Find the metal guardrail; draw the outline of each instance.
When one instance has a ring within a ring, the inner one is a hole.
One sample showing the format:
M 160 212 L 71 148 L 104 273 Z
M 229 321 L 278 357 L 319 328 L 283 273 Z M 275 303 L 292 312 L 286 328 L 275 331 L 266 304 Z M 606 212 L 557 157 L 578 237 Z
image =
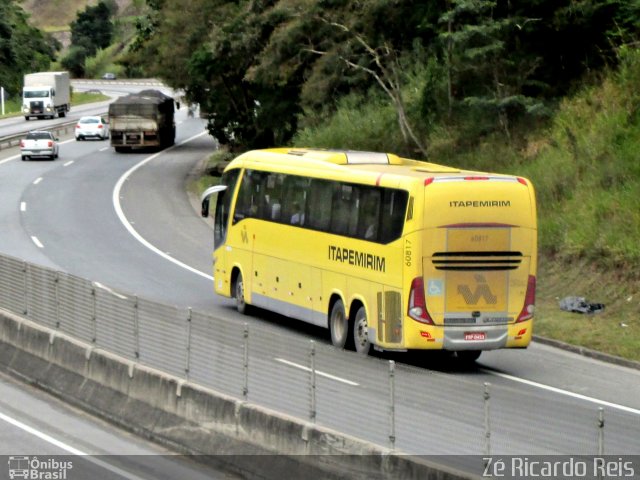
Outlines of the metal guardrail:
M 565 454 L 603 455 L 604 451 L 604 410 L 535 394 L 523 387 L 520 397 L 505 398 L 504 392 L 513 392 L 514 387 L 496 388 L 445 375 L 417 373 L 415 367 L 363 357 L 338 350 L 325 343 L 295 342 L 265 326 L 244 324 L 188 309 L 182 309 L 113 290 L 95 282 L 0 254 L 0 307 L 35 322 L 131 360 L 158 369 L 187 381 L 394 449 L 418 455 Z M 640 420 L 610 409 L 607 413 L 607 447 L 620 454 L 636 454 Z
M 71 122 L 66 122 L 52 127 L 40 128 L 33 128 L 21 133 L 9 136 L 0 137 L 0 150 L 10 148 L 19 145 L 21 139 L 23 139 L 29 131 L 33 130 L 52 131 L 56 137 L 60 136 L 62 134 L 66 134 L 70 129 L 72 132 L 77 122 L 75 120 Z

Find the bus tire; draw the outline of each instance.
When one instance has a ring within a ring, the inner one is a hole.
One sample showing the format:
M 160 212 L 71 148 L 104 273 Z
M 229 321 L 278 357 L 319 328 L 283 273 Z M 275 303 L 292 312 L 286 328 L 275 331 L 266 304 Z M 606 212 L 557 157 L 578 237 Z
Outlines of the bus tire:
M 481 350 L 463 350 L 455 352 L 459 361 L 465 364 L 473 364 L 480 356 L 482 352 Z
M 350 331 L 349 324 L 344 305 L 341 299 L 337 299 L 332 307 L 329 320 L 329 324 L 332 344 L 336 347 L 343 349 L 349 347 L 350 342 Z
M 368 338 L 368 322 L 364 306 L 361 306 L 357 311 L 353 324 L 353 338 L 356 352 L 362 355 L 368 355 L 371 348 L 371 344 Z
M 234 295 L 236 304 L 236 308 L 239 313 L 244 314 L 248 314 L 248 306 L 245 299 L 244 292 L 244 284 L 242 274 L 238 271 L 234 284 Z

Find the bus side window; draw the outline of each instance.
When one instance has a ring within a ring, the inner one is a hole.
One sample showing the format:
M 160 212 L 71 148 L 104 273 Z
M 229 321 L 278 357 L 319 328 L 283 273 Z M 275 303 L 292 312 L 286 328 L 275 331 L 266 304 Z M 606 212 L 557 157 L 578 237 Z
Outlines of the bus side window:
M 383 243 L 388 243 L 399 238 L 402 234 L 407 207 L 408 199 L 408 192 L 401 190 L 394 190 L 386 189 L 383 196 L 382 213 L 381 223 L 384 227 L 379 240 Z
M 283 187 L 284 195 L 282 221 L 294 225 L 305 226 L 305 220 L 306 198 L 310 180 L 300 177 L 290 175 L 285 178 Z
M 380 237 L 380 207 L 381 189 L 362 187 L 361 201 L 358 210 L 358 238 L 377 242 Z
M 330 226 L 331 214 L 332 191 L 333 183 L 323 180 L 312 179 L 310 183 L 308 199 L 308 221 L 309 228 L 322 231 L 328 231 Z
M 350 218 L 355 209 L 352 202 L 354 189 L 353 186 L 344 184 L 334 184 L 333 198 L 332 203 L 330 232 L 340 235 L 346 235 L 348 232 Z
M 264 212 L 266 208 L 265 204 L 264 185 L 265 173 L 257 171 L 246 170 L 241 181 L 233 219 L 235 224 L 245 218 L 263 218 Z
M 279 222 L 281 220 L 282 204 L 282 200 L 284 192 L 283 185 L 285 175 L 274 173 L 266 173 L 264 179 L 264 198 L 265 200 L 264 209 L 261 213 L 260 218 L 267 220 Z

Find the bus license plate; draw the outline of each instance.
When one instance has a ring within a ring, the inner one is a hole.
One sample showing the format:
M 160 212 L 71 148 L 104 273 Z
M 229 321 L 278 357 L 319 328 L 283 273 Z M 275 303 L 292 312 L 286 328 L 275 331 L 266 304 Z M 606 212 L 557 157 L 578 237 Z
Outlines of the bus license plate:
M 464 337 L 465 341 L 474 341 L 485 340 L 485 332 L 465 332 Z

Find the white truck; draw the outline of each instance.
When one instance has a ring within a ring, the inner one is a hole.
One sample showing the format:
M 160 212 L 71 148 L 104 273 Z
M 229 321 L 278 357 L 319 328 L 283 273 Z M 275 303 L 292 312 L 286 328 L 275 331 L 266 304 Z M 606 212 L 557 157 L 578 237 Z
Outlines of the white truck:
M 69 72 L 39 72 L 24 75 L 23 92 L 23 102 L 22 111 L 27 121 L 32 117 L 54 118 L 56 114 L 60 117 L 65 117 L 71 106 L 71 90 Z

